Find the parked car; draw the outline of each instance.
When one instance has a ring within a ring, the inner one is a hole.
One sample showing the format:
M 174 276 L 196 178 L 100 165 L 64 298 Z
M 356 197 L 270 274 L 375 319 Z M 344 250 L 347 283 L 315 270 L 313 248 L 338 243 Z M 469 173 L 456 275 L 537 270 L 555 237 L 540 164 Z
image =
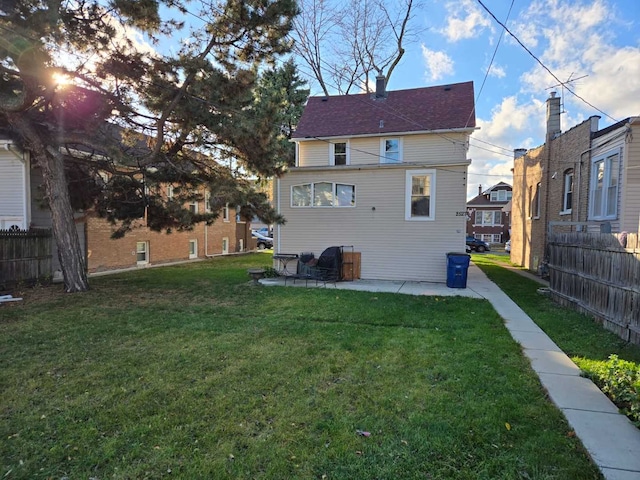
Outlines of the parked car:
M 268 227 L 262 227 L 251 231 L 253 232 L 251 233 L 257 233 L 266 237 L 272 237 L 270 230 Z
M 486 251 L 490 251 L 490 245 L 485 242 L 481 240 L 471 236 L 466 236 L 466 245 L 473 251 L 481 253 Z
M 509 239 L 505 244 L 505 251 L 506 253 L 510 253 L 511 249 L 511 243 Z
M 256 239 L 257 241 L 257 248 L 260 250 L 268 249 L 272 249 L 273 247 L 273 238 L 266 236 L 261 234 L 256 231 L 257 232 L 252 232 L 252 237 Z

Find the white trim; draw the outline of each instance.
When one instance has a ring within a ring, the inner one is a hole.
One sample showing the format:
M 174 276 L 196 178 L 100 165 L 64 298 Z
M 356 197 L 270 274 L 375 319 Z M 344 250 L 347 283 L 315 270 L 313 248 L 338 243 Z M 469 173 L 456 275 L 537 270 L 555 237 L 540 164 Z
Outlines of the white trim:
M 144 265 L 148 264 L 150 259 L 149 250 L 149 242 L 147 241 L 140 241 L 136 242 L 136 251 L 135 249 L 136 261 L 137 265 Z M 142 253 L 146 254 L 145 255 L 144 260 L 138 260 L 138 254 Z M 144 250 L 140 250 L 139 247 L 140 245 L 144 245 Z
M 189 259 L 194 259 L 198 258 L 198 243 L 197 239 L 190 239 L 189 242 Z M 194 246 L 193 251 L 192 250 L 192 245 Z
M 380 156 L 379 163 L 384 164 L 403 164 L 403 142 L 401 137 L 396 137 L 386 136 L 380 138 Z M 387 157 L 386 144 L 387 141 L 397 141 L 398 145 L 398 152 L 397 150 L 398 158 L 397 162 L 391 158 L 393 157 Z
M 378 163 L 374 164 L 361 164 L 345 166 L 341 166 L 341 171 L 358 171 L 384 169 L 396 169 L 400 168 L 404 170 L 409 167 L 417 167 L 422 168 L 426 167 L 433 168 L 458 167 L 467 167 L 471 164 L 471 160 L 466 160 L 465 162 L 457 163 L 449 163 L 427 164 L 419 162 L 392 163 L 382 164 Z M 287 173 L 323 171 L 331 171 L 335 170 L 333 166 L 324 165 L 320 166 L 295 167 L 291 167 Z
M 356 185 L 354 184 L 342 182 L 332 182 L 321 180 L 320 181 L 295 184 L 290 186 L 290 207 L 295 209 L 300 208 L 317 208 L 321 209 L 334 208 L 355 208 L 357 203 L 356 198 Z M 315 186 L 319 184 L 326 184 L 331 185 L 331 205 L 315 205 Z M 338 195 L 337 194 L 337 189 L 338 185 L 352 187 L 353 195 L 353 204 L 347 205 L 338 205 L 337 202 Z M 294 205 L 294 187 L 309 186 L 309 205 Z
M 336 166 L 335 159 L 335 148 L 336 144 L 345 144 L 345 164 L 337 166 L 343 166 L 350 165 L 350 143 L 348 139 L 344 141 L 334 141 L 329 143 L 329 164 L 332 166 Z
M 622 146 L 608 151 L 592 158 L 590 167 L 591 179 L 589 190 L 589 203 L 588 208 L 590 220 L 610 220 L 618 218 L 618 205 L 620 193 L 620 183 L 621 179 L 620 170 L 622 164 L 623 154 Z M 611 176 L 611 169 L 608 161 L 617 155 L 616 190 L 615 201 L 615 210 L 613 214 L 607 215 L 608 203 L 608 189 L 612 187 L 610 186 Z M 594 214 L 594 200 L 597 177 L 595 169 L 596 164 L 603 161 L 603 183 L 601 203 L 602 212 L 599 216 Z
M 435 221 L 436 203 L 436 169 L 422 169 L 420 170 L 407 170 L 405 176 L 405 221 Z M 430 176 L 429 195 L 429 216 L 412 216 L 411 211 L 412 201 L 411 203 L 412 191 L 412 178 L 415 176 Z
M 229 252 L 229 237 L 223 237 L 222 240 L 222 254 L 228 254 Z
M 229 205 L 227 202 L 223 208 L 223 221 L 228 223 L 229 221 L 230 223 L 230 216 Z

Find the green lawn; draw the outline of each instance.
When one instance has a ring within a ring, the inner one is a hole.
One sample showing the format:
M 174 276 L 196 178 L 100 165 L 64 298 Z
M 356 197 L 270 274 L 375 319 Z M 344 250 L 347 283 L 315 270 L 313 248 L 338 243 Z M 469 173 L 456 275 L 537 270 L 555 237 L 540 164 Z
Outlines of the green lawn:
M 540 284 L 503 267 L 508 263 L 508 257 L 496 255 L 474 255 L 473 260 L 502 290 L 514 300 L 581 369 L 585 375 L 593 380 L 621 409 L 640 428 L 640 346 L 626 342 L 613 333 L 606 330 L 597 322 L 588 316 L 558 305 L 537 293 Z M 613 354 L 617 358 L 608 360 Z
M 601 477 L 559 412 L 547 400 L 534 373 L 488 302 L 465 298 L 421 297 L 337 290 L 250 286 L 246 267 L 270 264 L 270 254 L 263 253 L 93 279 L 91 292 L 66 296 L 56 287 L 26 291 L 24 304 L 0 307 L 0 478 L 104 479 L 175 478 L 190 479 L 588 479 Z

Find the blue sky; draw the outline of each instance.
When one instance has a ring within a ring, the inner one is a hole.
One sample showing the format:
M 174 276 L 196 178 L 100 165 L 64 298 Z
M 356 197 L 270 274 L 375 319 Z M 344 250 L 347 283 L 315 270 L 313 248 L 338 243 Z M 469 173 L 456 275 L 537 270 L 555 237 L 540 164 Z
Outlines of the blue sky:
M 480 89 L 502 30 L 476 0 L 426 0 L 414 20 L 422 31 L 418 40 L 409 46 L 401 64 L 393 75 L 388 88 L 393 90 L 473 80 L 475 88 L 477 125 L 481 128 L 473 134 L 469 153 L 472 163 L 469 169 L 468 197 L 476 196 L 479 184 L 487 188 L 501 181 L 511 182 L 512 152 L 514 148 L 531 148 L 544 143 L 545 102 L 557 81 L 550 75 L 507 33 L 503 37 L 481 93 Z M 584 77 L 568 84 L 571 89 L 609 117 L 597 111 L 558 86 L 554 89 L 563 99 L 562 130 L 566 130 L 593 115 L 601 115 L 600 128 L 629 116 L 640 115 L 640 0 L 515 0 L 508 21 L 507 16 L 511 2 L 507 0 L 482 0 L 487 8 L 501 21 L 563 82 L 571 78 Z

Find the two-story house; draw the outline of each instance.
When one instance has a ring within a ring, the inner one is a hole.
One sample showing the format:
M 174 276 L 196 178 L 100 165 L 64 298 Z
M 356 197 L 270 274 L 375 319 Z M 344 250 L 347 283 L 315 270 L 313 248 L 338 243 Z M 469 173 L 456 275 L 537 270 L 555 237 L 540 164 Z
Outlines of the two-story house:
M 275 251 L 282 253 L 314 252 L 317 256 L 327 246 L 352 245 L 361 256 L 360 278 L 444 282 L 446 278 L 446 252 L 465 252 L 466 190 L 467 169 L 470 161 L 467 157 L 469 137 L 475 127 L 473 82 L 396 91 L 386 91 L 383 77 L 378 79 L 376 93 L 310 98 L 292 138 L 296 145 L 296 164 L 275 184 L 276 206 L 287 222 L 275 228 Z
M 478 195 L 472 199 L 467 204 L 467 236 L 471 236 L 489 243 L 496 244 L 503 243 L 509 240 L 509 227 L 510 223 L 509 214 L 504 208 L 512 198 L 512 186 L 506 183 L 501 182 L 482 192 L 482 186 L 479 186 Z
M 511 244 L 511 261 L 535 271 L 545 259 L 548 230 L 552 228 L 556 231 L 624 232 L 638 232 L 640 224 L 640 117 L 630 117 L 603 129 L 598 128 L 600 116 L 594 116 L 564 132 L 560 128 L 560 98 L 553 92 L 547 102 L 547 130 L 545 144 L 530 150 L 517 149 L 514 156 Z

